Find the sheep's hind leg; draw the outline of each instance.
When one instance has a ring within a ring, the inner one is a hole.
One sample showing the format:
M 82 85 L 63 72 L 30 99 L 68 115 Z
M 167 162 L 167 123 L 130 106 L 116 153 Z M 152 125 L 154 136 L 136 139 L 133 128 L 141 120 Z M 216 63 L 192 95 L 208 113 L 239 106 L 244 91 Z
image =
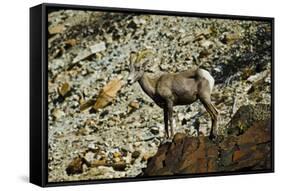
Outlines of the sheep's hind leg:
M 174 135 L 173 126 L 174 126 L 173 123 L 173 102 L 169 100 L 170 101 L 167 101 L 168 114 L 170 129 L 170 135 L 169 139 L 170 139 L 172 140 Z
M 217 128 L 218 114 L 219 114 L 217 110 L 213 104 L 211 103 L 211 99 L 208 97 L 201 97 L 200 100 L 203 104 L 207 111 L 210 115 L 212 120 L 212 125 L 209 137 L 209 139 L 214 140 L 217 136 Z

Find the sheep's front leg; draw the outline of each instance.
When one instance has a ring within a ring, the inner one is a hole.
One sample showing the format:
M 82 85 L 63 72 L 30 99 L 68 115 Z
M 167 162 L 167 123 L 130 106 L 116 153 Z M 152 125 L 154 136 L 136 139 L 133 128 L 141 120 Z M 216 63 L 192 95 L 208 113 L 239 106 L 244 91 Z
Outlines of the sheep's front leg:
M 170 137 L 168 137 L 172 140 L 174 135 L 173 126 L 173 102 L 169 100 L 167 102 L 168 115 L 170 127 Z
M 165 138 L 168 139 L 169 139 L 169 132 L 168 119 L 169 121 L 168 114 L 168 108 L 166 107 L 163 108 L 164 114 L 164 120 L 165 134 Z

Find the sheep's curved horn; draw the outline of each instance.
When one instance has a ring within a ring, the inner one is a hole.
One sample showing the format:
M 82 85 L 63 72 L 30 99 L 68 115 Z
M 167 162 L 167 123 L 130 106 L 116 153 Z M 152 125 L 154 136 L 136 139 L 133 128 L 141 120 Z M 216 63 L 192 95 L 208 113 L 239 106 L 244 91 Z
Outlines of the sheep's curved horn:
M 152 56 L 153 54 L 153 50 L 151 49 L 143 49 L 145 50 L 141 50 L 141 51 L 137 53 L 137 57 L 136 62 L 139 62 L 145 58 L 149 57 L 147 56 Z

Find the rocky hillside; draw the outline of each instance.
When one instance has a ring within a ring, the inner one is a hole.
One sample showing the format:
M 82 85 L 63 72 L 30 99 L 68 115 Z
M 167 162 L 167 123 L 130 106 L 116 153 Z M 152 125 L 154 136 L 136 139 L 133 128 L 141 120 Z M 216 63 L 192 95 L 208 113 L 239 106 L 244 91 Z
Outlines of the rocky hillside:
M 49 182 L 62 181 L 130 177 L 134 177 L 142 173 L 142 169 L 146 167 L 148 158 L 155 155 L 164 135 L 162 110 L 142 91 L 138 84 L 130 85 L 126 83 L 129 72 L 129 56 L 132 51 L 138 52 L 146 48 L 152 49 L 154 54 L 150 61 L 147 72 L 152 75 L 159 75 L 166 72 L 179 72 L 195 66 L 207 69 L 214 77 L 216 82 L 214 91 L 212 95 L 212 101 L 220 111 L 219 130 L 221 134 L 226 135 L 228 131 L 227 125 L 238 109 L 243 105 L 271 104 L 271 28 L 269 23 L 256 21 L 229 20 L 186 17 L 172 17 L 157 15 L 145 15 L 66 10 L 49 12 L 48 17 L 48 121 L 49 143 L 48 158 Z M 188 106 L 174 107 L 174 116 L 176 127 L 175 131 L 197 139 L 198 133 L 195 127 L 199 125 L 199 135 L 208 135 L 211 123 L 209 116 L 199 101 Z

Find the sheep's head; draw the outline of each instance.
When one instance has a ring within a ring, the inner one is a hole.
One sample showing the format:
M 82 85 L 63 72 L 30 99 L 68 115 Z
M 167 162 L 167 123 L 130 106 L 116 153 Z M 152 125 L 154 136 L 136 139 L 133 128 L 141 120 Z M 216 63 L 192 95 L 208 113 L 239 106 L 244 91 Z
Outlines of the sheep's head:
M 130 73 L 128 79 L 128 83 L 131 84 L 132 84 L 140 79 L 143 75 L 146 67 L 149 61 L 151 56 L 152 56 L 153 51 L 149 49 L 145 49 L 137 53 L 135 52 L 131 52 L 130 57 L 130 65 L 129 70 L 130 68 Z

